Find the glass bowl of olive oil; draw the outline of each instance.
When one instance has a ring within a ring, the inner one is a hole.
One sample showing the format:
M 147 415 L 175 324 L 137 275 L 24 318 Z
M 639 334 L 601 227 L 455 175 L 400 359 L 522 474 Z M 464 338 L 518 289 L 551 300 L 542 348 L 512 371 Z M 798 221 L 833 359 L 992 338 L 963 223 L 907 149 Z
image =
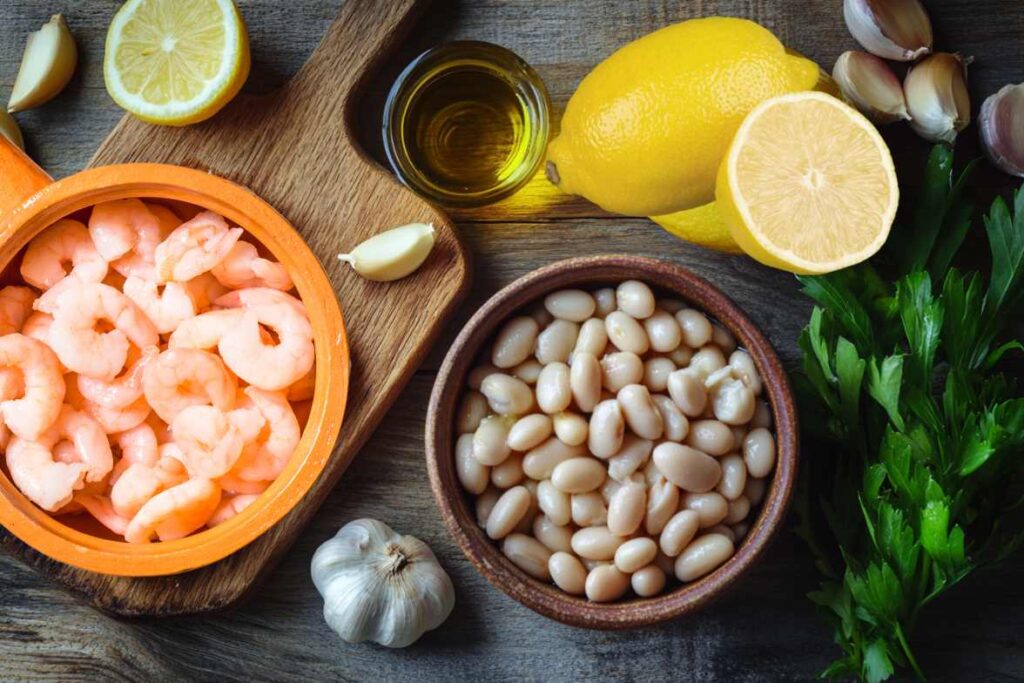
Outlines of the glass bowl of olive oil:
M 448 206 L 482 206 L 513 194 L 534 176 L 543 161 L 549 134 L 549 99 L 541 78 L 524 60 L 503 47 L 479 41 L 460 41 L 442 44 L 421 54 L 403 70 L 389 93 L 385 107 L 383 125 L 384 146 L 389 163 L 400 180 L 426 198 Z

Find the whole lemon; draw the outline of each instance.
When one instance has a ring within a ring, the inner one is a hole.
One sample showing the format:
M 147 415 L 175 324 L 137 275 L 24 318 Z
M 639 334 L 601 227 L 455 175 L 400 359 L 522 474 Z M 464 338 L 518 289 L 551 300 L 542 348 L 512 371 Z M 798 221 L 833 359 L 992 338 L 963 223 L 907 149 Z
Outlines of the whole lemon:
M 788 52 L 772 33 L 752 21 L 722 16 L 688 20 L 659 30 L 620 48 L 585 77 L 569 102 L 562 119 L 560 135 L 548 146 L 548 177 L 565 192 L 582 195 L 609 212 L 639 216 L 662 215 L 707 204 L 713 200 L 716 175 L 720 161 L 745 115 L 761 102 L 776 95 L 813 88 L 820 70 L 813 62 Z

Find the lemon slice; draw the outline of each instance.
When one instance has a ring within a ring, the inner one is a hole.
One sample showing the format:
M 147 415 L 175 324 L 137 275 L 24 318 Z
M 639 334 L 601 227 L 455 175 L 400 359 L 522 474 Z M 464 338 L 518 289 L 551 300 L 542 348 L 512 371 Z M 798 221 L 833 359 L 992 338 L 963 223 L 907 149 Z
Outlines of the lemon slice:
M 106 86 L 112 98 L 127 111 L 148 122 L 167 125 L 184 125 L 205 120 L 219 111 L 237 94 L 248 76 L 250 61 L 247 31 L 232 0 L 129 0 L 116 14 L 109 28 L 105 47 L 104 70 Z
M 716 189 L 716 201 L 731 235 L 746 253 L 762 263 L 795 273 L 810 274 L 830 272 L 861 262 L 877 252 L 888 236 L 898 205 L 898 184 L 890 151 L 874 126 L 859 112 L 832 96 L 814 91 L 777 96 L 760 104 L 745 117 L 720 167 Z

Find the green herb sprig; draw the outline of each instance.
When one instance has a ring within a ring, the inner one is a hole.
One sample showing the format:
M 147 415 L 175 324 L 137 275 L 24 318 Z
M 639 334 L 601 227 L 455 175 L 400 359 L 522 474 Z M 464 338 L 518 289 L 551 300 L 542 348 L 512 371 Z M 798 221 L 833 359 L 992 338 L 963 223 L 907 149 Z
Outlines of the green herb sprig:
M 923 608 L 978 567 L 997 561 L 1022 543 L 1021 530 L 1006 523 L 1007 515 L 1024 501 L 1024 404 L 1011 377 L 998 369 L 1006 353 L 1024 346 L 1004 338 L 1020 299 L 1024 264 L 1024 190 L 1016 192 L 1012 208 L 998 198 L 983 219 L 992 257 L 990 274 L 964 273 L 950 265 L 969 231 L 974 211 L 964 195 L 972 167 L 954 179 L 952 149 L 939 145 L 930 154 L 917 211 L 902 233 L 893 233 L 888 251 L 877 261 L 828 275 L 800 278 L 805 292 L 818 304 L 800 338 L 804 366 L 797 382 L 803 404 L 803 423 L 816 431 L 813 437 L 824 447 L 808 454 L 798 506 L 799 532 L 810 545 L 824 579 L 811 596 L 831 623 L 844 654 L 822 673 L 824 677 L 857 676 L 872 682 L 888 679 L 898 667 L 909 667 L 921 678 L 925 677 L 908 641 Z

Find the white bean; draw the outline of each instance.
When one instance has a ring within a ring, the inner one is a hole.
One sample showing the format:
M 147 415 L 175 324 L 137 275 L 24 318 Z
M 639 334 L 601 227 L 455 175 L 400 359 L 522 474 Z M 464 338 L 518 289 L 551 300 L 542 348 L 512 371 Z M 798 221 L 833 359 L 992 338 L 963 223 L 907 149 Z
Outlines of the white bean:
M 457 477 L 465 490 L 470 493 L 476 495 L 482 494 L 487 487 L 490 472 L 488 467 L 480 463 L 473 455 L 473 434 L 462 434 L 455 444 L 455 461 Z
M 693 581 L 704 576 L 720 566 L 734 554 L 734 545 L 728 537 L 720 534 L 706 534 L 693 541 L 679 557 L 675 565 L 675 573 L 677 578 L 683 582 Z
M 531 496 L 529 490 L 524 486 L 517 486 L 506 491 L 499 498 L 490 512 L 486 524 L 486 533 L 491 539 L 496 540 L 503 538 L 513 531 L 529 510 L 531 502 Z
M 549 549 L 536 539 L 527 535 L 519 533 L 513 533 L 506 537 L 502 545 L 502 551 L 515 565 L 531 576 L 539 580 L 548 581 L 551 577 L 548 567 L 548 562 L 552 553 Z
M 689 430 L 689 421 L 676 404 L 668 397 L 657 393 L 652 399 L 661 416 L 664 427 L 663 439 L 680 443 L 687 435 Z
M 562 412 L 568 408 L 572 400 L 572 394 L 570 384 L 570 371 L 569 366 L 561 362 L 555 362 L 545 366 L 541 372 L 536 385 L 536 396 L 537 404 L 543 412 L 550 414 Z
M 627 425 L 638 436 L 648 439 L 659 439 L 663 433 L 663 425 L 660 413 L 651 398 L 649 390 L 641 384 L 632 384 L 620 389 L 617 395 L 617 400 Z
M 715 417 L 719 420 L 730 425 L 744 425 L 753 418 L 755 407 L 755 399 L 753 391 L 741 379 L 732 379 L 721 383 L 713 393 L 712 404 Z
M 587 577 L 587 571 L 579 559 L 567 552 L 556 552 L 549 557 L 548 568 L 552 580 L 561 590 L 573 595 L 582 595 L 585 591 L 585 585 Z
M 628 482 L 620 487 L 618 491 L 612 496 L 608 506 L 608 520 L 607 525 L 610 531 L 620 536 L 628 536 L 637 530 L 643 521 L 646 508 L 646 490 L 643 484 L 632 482 Z
M 670 397 L 685 415 L 691 418 L 700 416 L 703 412 L 707 403 L 707 392 L 700 377 L 694 371 L 687 369 L 680 369 L 670 374 L 667 385 Z
M 685 304 L 677 299 L 660 299 L 656 301 L 656 307 L 674 316 L 678 312 L 686 308 Z
M 512 375 L 529 385 L 536 384 L 543 366 L 534 359 L 529 359 L 512 368 Z
M 652 392 L 662 392 L 667 389 L 669 376 L 676 370 L 676 366 L 668 357 L 654 357 L 644 362 L 643 369 L 643 384 Z
M 456 420 L 456 430 L 460 435 L 475 432 L 481 421 L 488 415 L 488 404 L 483 395 L 476 391 L 469 391 L 463 398 L 458 408 Z
M 742 496 L 730 502 L 727 515 L 724 521 L 727 524 L 736 524 L 746 519 L 750 512 L 751 505 L 747 498 Z
M 775 463 L 775 444 L 771 433 L 767 429 L 759 428 L 751 431 L 743 441 L 743 455 L 749 474 L 756 478 L 765 478 L 772 470 Z
M 496 367 L 504 369 L 518 365 L 527 359 L 532 351 L 540 328 L 536 321 L 528 316 L 520 316 L 511 319 L 504 325 L 495 338 L 491 355 L 491 361 Z
M 762 388 L 762 382 L 753 360 L 747 352 L 742 350 L 736 350 L 729 355 L 728 364 L 733 370 L 735 376 L 743 381 L 756 395 L 760 395 Z
M 534 399 L 533 393 L 526 383 L 512 376 L 500 373 L 496 373 L 486 377 L 481 385 L 480 391 L 485 397 L 492 410 L 500 415 L 519 415 L 528 412 L 533 405 Z
M 557 489 L 549 480 L 545 479 L 538 484 L 537 497 L 539 509 L 555 524 L 559 526 L 568 525 L 572 520 L 572 512 L 570 495 Z
M 695 537 L 700 527 L 700 519 L 697 512 L 690 510 L 683 510 L 674 514 L 665 525 L 659 537 L 659 545 L 662 552 L 669 557 L 677 557 Z
M 493 508 L 502 493 L 495 489 L 488 489 L 476 498 L 475 505 L 475 512 L 478 526 L 485 528 L 488 519 Z
M 507 443 L 512 450 L 523 452 L 529 451 L 542 443 L 549 438 L 552 432 L 552 420 L 548 415 L 532 414 L 516 420 L 508 432 Z
M 581 527 L 604 526 L 607 522 L 607 507 L 604 500 L 600 494 L 595 492 L 580 494 L 572 494 L 571 499 L 571 516 L 573 523 Z
M 619 310 L 636 319 L 642 319 L 647 318 L 655 312 L 655 298 L 650 288 L 642 282 L 634 280 L 630 280 L 621 283 L 616 290 L 616 303 Z
M 524 473 L 532 479 L 538 481 L 549 478 L 557 465 L 566 460 L 576 457 L 580 457 L 586 454 L 586 449 L 581 446 L 570 446 L 562 442 L 555 437 L 552 437 L 527 452 L 523 462 Z
M 755 413 L 749 426 L 753 429 L 760 428 L 770 429 L 772 425 L 772 415 L 771 410 L 766 401 L 759 400 L 755 409 Z
M 767 488 L 767 480 L 748 476 L 743 495 L 749 500 L 752 506 L 759 505 L 764 499 Z
M 593 560 L 609 561 L 613 559 L 615 552 L 625 539 L 614 534 L 605 526 L 594 526 L 580 529 L 573 534 L 571 541 L 573 552 L 580 557 Z
M 690 429 L 685 444 L 710 455 L 719 456 L 727 454 L 736 446 L 733 435 L 728 426 L 718 420 L 698 420 L 690 423 Z
M 656 481 L 649 488 L 644 530 L 651 535 L 661 534 L 666 524 L 678 509 L 680 497 L 679 489 L 665 478 L 659 475 Z
M 608 391 L 615 392 L 631 384 L 636 384 L 642 381 L 644 369 L 643 362 L 637 354 L 626 351 L 621 351 L 606 355 L 601 361 L 602 381 L 604 386 Z
M 587 412 L 593 411 L 600 399 L 602 383 L 602 368 L 595 355 L 588 352 L 581 352 L 574 356 L 570 370 L 570 387 L 575 401 L 580 410 Z
M 631 352 L 641 356 L 649 350 L 649 341 L 643 328 L 637 320 L 622 311 L 615 311 L 604 318 L 609 341 L 622 351 Z
M 559 440 L 571 446 L 575 446 L 582 445 L 587 439 L 589 431 L 589 425 L 588 421 L 576 413 L 561 412 L 552 416 L 552 420 L 555 433 Z
M 728 538 L 735 545 L 737 538 L 732 528 L 724 524 L 719 524 L 707 529 L 707 534 L 720 534 Z
M 505 461 L 491 469 L 490 476 L 490 482 L 496 487 L 500 489 L 506 489 L 519 484 L 523 481 L 524 475 L 522 467 L 523 456 L 517 453 L 512 453 Z
M 716 490 L 729 501 L 734 501 L 743 495 L 747 480 L 747 469 L 743 458 L 736 453 L 723 457 L 720 462 L 722 471 L 722 477 Z
M 471 389 L 479 391 L 484 380 L 487 376 L 501 371 L 489 364 L 483 364 L 471 370 L 467 378 L 467 384 Z
M 569 527 L 557 525 L 549 518 L 545 515 L 538 515 L 534 520 L 532 530 L 534 537 L 552 551 L 562 551 L 567 552 L 571 551 L 571 543 L 572 531 Z
M 489 416 L 483 420 L 473 435 L 473 455 L 481 464 L 490 466 L 499 465 L 508 457 L 511 452 L 507 443 L 511 420 L 509 417 Z
M 640 468 L 649 460 L 653 447 L 653 441 L 641 438 L 631 434 L 626 434 L 623 439 L 622 445 L 619 451 L 608 460 L 608 474 L 611 479 L 620 482 L 625 482 Z
M 576 289 L 568 289 L 554 292 L 546 296 L 544 302 L 544 307 L 553 317 L 576 322 L 582 322 L 592 316 L 596 307 L 596 302 L 590 294 L 584 291 Z
M 601 401 L 594 409 L 590 419 L 588 437 L 588 448 L 595 457 L 602 458 L 609 458 L 618 452 L 622 445 L 625 432 L 625 420 L 617 399 Z
M 543 328 L 550 324 L 554 319 L 552 315 L 541 305 L 537 305 L 527 314 L 536 321 L 539 327 Z
M 640 597 L 651 597 L 656 595 L 664 589 L 666 582 L 666 576 L 664 571 L 657 565 L 651 564 L 633 573 L 630 578 L 632 589 Z
M 627 574 L 631 574 L 652 563 L 658 553 L 658 546 L 651 538 L 641 537 L 625 541 L 616 551 L 614 557 L 614 565 L 621 571 Z
M 591 570 L 587 576 L 585 584 L 585 592 L 588 599 L 594 602 L 607 602 L 615 600 L 624 595 L 630 585 L 629 576 L 621 572 L 613 565 L 602 565 Z
M 671 442 L 664 442 L 654 448 L 652 458 L 659 471 L 670 481 L 681 489 L 688 492 L 703 493 L 714 489 L 721 477 L 721 466 L 715 458 L 691 447 Z
M 738 445 L 737 448 L 740 448 L 748 432 L 746 425 L 742 425 L 738 426 L 730 426 L 730 431 L 733 436 L 733 442 Z
M 724 353 L 730 354 L 737 348 L 737 343 L 734 335 L 727 329 L 721 325 L 717 324 L 712 324 L 712 342 L 723 350 Z
M 608 342 L 607 334 L 603 320 L 598 318 L 590 318 L 584 322 L 581 326 L 573 352 L 573 358 L 580 353 L 589 353 L 599 356 L 604 353 Z
M 565 320 L 557 319 L 543 329 L 536 339 L 535 351 L 536 359 L 543 365 L 555 362 L 567 362 L 577 339 L 579 328 L 579 324 Z
M 616 310 L 617 304 L 616 289 L 608 288 L 602 288 L 593 293 L 596 305 L 595 311 L 595 315 L 600 318 L 604 318 L 610 313 Z
M 681 504 L 683 508 L 697 512 L 700 518 L 700 527 L 705 528 L 713 526 L 723 521 L 728 513 L 728 503 L 724 497 L 714 492 L 706 493 L 685 493 L 682 497 Z
M 749 531 L 750 527 L 749 523 L 745 522 L 741 522 L 732 526 L 733 535 L 736 542 L 742 540 L 746 536 Z
M 643 321 L 643 326 L 650 342 L 650 346 L 653 351 L 667 353 L 676 349 L 680 344 L 682 340 L 681 330 L 675 318 L 671 315 L 661 310 L 656 310 L 653 315 Z
M 687 367 L 692 359 L 693 354 L 693 350 L 684 345 L 680 345 L 679 347 L 667 354 L 667 356 L 677 367 L 682 368 Z
M 676 320 L 681 329 L 683 343 L 690 348 L 699 348 L 711 341 L 713 334 L 713 329 L 709 320 L 703 313 L 691 308 L 684 308 L 675 314 Z
M 717 346 L 708 344 L 700 348 L 692 357 L 688 368 L 693 370 L 703 380 L 716 371 L 726 366 L 725 358 L 722 352 Z
M 584 493 L 596 490 L 604 481 L 606 477 L 606 469 L 600 461 L 589 457 L 578 457 L 566 460 L 558 464 L 551 474 L 551 482 L 556 488 L 567 493 Z

